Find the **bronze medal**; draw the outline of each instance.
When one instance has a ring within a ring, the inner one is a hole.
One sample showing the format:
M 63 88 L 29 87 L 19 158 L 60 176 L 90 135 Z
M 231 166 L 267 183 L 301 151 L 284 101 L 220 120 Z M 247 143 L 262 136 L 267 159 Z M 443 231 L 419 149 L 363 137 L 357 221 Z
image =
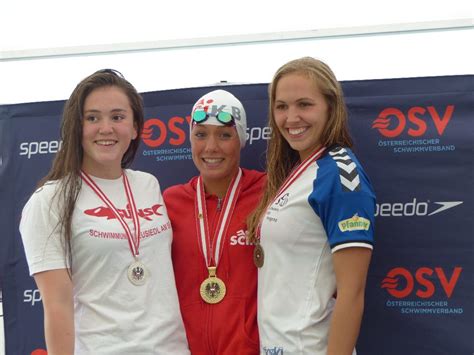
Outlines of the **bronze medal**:
M 254 263 L 257 268 L 261 268 L 264 264 L 264 252 L 263 248 L 259 242 L 257 242 L 254 249 L 253 253 L 253 257 Z
M 224 282 L 216 276 L 216 267 L 209 267 L 209 277 L 202 282 L 200 288 L 200 294 L 202 299 L 207 303 L 211 304 L 215 304 L 221 302 L 225 296 L 226 292 L 226 287 Z

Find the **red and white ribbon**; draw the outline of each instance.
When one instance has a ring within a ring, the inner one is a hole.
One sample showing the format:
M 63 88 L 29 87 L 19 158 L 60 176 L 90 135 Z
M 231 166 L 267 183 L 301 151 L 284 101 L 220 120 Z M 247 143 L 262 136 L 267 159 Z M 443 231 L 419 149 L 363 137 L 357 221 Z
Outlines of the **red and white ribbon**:
M 117 209 L 106 195 L 87 173 L 81 170 L 81 178 L 112 211 L 117 219 L 121 224 L 128 239 L 130 249 L 134 257 L 139 256 L 140 232 L 140 225 L 139 218 L 133 194 L 127 177 L 125 171 L 123 171 L 122 176 L 125 191 L 129 207 L 130 207 L 135 233 L 134 237 L 128 225 Z
M 201 176 L 198 177 L 196 189 L 196 206 L 195 206 L 198 225 L 197 226 L 198 237 L 207 267 L 212 266 L 214 261 L 216 268 L 223 249 L 221 248 L 222 242 L 227 230 L 240 192 L 241 184 L 242 170 L 239 168 L 238 172 L 230 184 L 223 202 L 222 207 L 217 226 L 214 233 L 214 237 L 211 241 L 210 236 L 204 189 Z
M 278 199 L 297 179 L 313 162 L 320 158 L 324 151 L 325 151 L 326 147 L 322 147 L 315 151 L 295 168 L 285 180 L 277 192 L 273 200 L 268 205 L 261 217 L 259 223 L 257 227 L 257 231 L 256 235 L 257 239 L 260 239 L 261 227 L 264 216 L 269 207 L 275 203 Z

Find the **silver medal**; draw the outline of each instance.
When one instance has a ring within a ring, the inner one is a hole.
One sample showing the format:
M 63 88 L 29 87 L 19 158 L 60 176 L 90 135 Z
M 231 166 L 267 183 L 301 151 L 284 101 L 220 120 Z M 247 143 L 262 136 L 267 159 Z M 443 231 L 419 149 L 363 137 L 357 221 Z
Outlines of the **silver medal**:
M 133 285 L 139 286 L 143 285 L 145 283 L 148 276 L 148 273 L 144 265 L 139 261 L 134 261 L 128 268 L 128 278 Z

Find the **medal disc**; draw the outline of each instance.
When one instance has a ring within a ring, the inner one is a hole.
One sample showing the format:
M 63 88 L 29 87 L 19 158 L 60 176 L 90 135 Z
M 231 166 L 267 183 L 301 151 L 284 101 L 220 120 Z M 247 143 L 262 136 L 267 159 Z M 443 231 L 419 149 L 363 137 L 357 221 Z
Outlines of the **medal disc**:
M 207 303 L 213 304 L 218 303 L 223 300 L 226 293 L 226 286 L 222 280 L 215 276 L 210 276 L 201 283 L 200 289 L 200 293 L 203 300 Z
M 255 246 L 253 254 L 253 257 L 254 263 L 257 268 L 261 268 L 264 264 L 264 251 L 260 243 L 257 243 Z
M 128 278 L 133 285 L 139 286 L 143 285 L 146 281 L 148 274 L 145 267 L 141 262 L 137 261 L 135 261 L 129 266 L 128 271 Z

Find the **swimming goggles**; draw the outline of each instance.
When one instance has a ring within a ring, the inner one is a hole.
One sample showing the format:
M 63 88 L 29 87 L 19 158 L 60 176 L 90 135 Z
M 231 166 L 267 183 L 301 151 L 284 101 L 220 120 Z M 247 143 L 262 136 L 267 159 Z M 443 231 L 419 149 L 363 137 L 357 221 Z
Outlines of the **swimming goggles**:
M 221 123 L 225 125 L 228 125 L 235 122 L 234 118 L 231 113 L 221 111 L 216 115 L 215 116 L 217 120 Z M 209 115 L 206 111 L 202 110 L 195 110 L 192 116 L 193 121 L 197 123 L 202 123 L 206 121 L 211 115 Z

